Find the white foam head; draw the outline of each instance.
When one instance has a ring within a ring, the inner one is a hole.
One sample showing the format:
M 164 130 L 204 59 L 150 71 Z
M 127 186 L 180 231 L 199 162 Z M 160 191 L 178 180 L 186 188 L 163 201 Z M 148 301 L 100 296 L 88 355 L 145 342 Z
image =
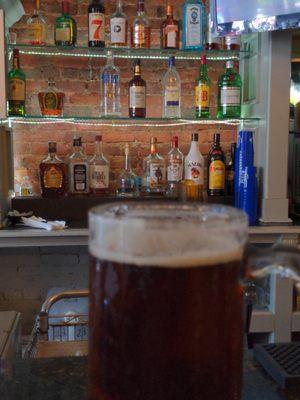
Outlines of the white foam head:
M 233 208 L 215 205 L 195 205 L 140 202 L 136 203 L 118 203 L 95 207 L 89 214 L 90 238 L 89 246 L 91 255 L 99 259 L 115 262 L 133 264 L 139 266 L 145 266 L 179 268 L 222 264 L 232 261 L 239 260 L 242 256 L 243 248 L 247 239 L 248 231 L 247 217 L 241 212 Z

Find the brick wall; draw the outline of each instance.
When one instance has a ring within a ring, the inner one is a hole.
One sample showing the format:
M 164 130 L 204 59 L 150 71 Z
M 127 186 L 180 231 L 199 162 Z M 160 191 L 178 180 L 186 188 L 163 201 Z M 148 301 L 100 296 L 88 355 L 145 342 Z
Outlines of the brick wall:
M 115 181 L 124 163 L 123 151 L 124 143 L 129 142 L 132 148 L 133 166 L 137 172 L 141 173 L 141 161 L 148 154 L 150 137 L 154 135 L 158 137 L 160 154 L 166 155 L 170 147 L 171 137 L 175 134 L 179 135 L 180 147 L 185 155 L 188 151 L 191 133 L 196 131 L 200 133 L 200 150 L 206 156 L 211 145 L 213 134 L 218 129 L 222 134 L 223 147 L 227 151 L 231 143 L 237 137 L 235 128 L 201 125 L 193 126 L 154 128 L 130 127 L 117 129 L 64 124 L 51 124 L 47 125 L 14 125 L 14 136 L 15 174 L 16 181 L 20 182 L 23 175 L 29 175 L 34 185 L 34 192 L 39 194 L 38 164 L 47 152 L 47 141 L 52 140 L 58 141 L 58 154 L 65 159 L 72 151 L 72 140 L 75 135 L 82 136 L 86 154 L 93 155 L 94 134 L 102 133 L 104 142 L 104 151 L 111 163 L 111 188 L 115 188 Z M 99 90 L 99 72 L 105 61 L 100 59 L 58 58 L 42 57 L 22 55 L 21 63 L 27 77 L 27 94 L 26 106 L 28 114 L 39 115 L 39 109 L 37 93 L 47 87 L 47 78 L 54 76 L 58 88 L 66 93 L 65 115 L 98 116 L 100 99 Z M 166 63 L 161 61 L 142 61 L 143 77 L 147 82 L 147 116 L 161 117 L 162 103 L 162 90 L 161 81 L 166 69 Z M 182 116 L 193 114 L 194 99 L 193 95 L 199 62 L 178 61 L 176 65 L 182 81 Z M 153 30 L 152 35 L 152 46 L 156 48 L 159 44 L 159 28 L 164 16 L 164 7 L 167 0 L 146 0 L 146 11 L 151 20 Z M 87 0 L 73 0 L 71 9 L 79 27 L 78 44 L 87 45 Z M 128 116 L 127 97 L 128 82 L 132 77 L 132 60 L 116 60 L 116 65 L 120 66 L 122 83 L 121 92 L 122 112 L 124 116 Z M 42 12 L 48 22 L 48 43 L 53 44 L 53 24 L 60 11 L 60 0 L 43 0 L 41 6 Z M 213 117 L 216 112 L 216 83 L 220 72 L 224 70 L 224 63 L 208 62 L 209 72 L 212 82 L 211 104 Z M 26 15 L 12 28 L 18 35 L 18 42 L 26 42 L 26 20 L 33 11 L 34 0 L 23 0 Z M 131 23 L 134 17 L 136 0 L 124 0 L 124 9 Z M 173 0 L 176 18 L 180 20 L 182 0 Z M 111 15 L 115 6 L 115 1 L 104 1 L 107 15 Z

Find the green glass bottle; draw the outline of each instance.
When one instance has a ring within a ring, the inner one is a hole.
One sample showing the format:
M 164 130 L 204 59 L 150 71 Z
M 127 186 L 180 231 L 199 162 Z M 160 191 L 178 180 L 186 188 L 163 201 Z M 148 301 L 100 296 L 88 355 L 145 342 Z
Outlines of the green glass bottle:
M 219 77 L 218 84 L 218 110 L 217 117 L 221 119 L 224 118 L 241 118 L 241 107 L 242 85 L 242 81 L 239 73 L 234 71 L 234 65 L 233 61 L 226 61 L 226 72 Z
M 206 56 L 202 54 L 200 61 L 200 65 L 199 76 L 196 81 L 195 92 L 195 98 L 196 118 L 210 118 L 210 90 L 211 82 L 208 74 L 206 62 Z
M 13 66 L 12 70 L 8 74 L 8 112 L 9 116 L 25 116 L 25 93 L 26 77 L 24 72 L 20 68 L 20 63 L 19 50 L 14 49 L 13 54 Z
M 73 46 L 76 44 L 77 36 L 77 26 L 75 21 L 70 15 L 70 4 L 68 0 L 62 0 L 62 15 L 56 19 L 55 26 L 55 42 L 56 46 Z

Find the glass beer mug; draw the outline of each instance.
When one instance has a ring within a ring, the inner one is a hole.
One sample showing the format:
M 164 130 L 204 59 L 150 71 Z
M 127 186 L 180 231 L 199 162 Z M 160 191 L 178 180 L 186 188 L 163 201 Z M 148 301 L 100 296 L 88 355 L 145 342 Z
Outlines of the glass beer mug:
M 228 207 L 212 205 L 151 203 L 118 203 L 100 206 L 92 210 L 89 215 L 91 265 L 90 269 L 89 366 L 89 400 L 240 400 L 241 394 L 244 319 L 244 277 L 264 276 L 274 270 L 294 278 L 294 270 L 284 264 L 298 263 L 300 256 L 296 253 L 296 260 L 287 259 L 287 254 L 280 251 L 276 253 L 247 254 L 248 228 L 246 216 L 238 210 Z

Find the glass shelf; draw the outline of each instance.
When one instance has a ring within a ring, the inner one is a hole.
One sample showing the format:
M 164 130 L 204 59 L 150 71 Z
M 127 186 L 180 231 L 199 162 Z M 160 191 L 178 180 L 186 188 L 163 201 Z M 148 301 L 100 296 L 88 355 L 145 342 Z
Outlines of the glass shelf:
M 166 127 L 173 126 L 196 125 L 202 125 L 237 126 L 243 124 L 252 125 L 258 123 L 259 118 L 222 119 L 206 119 L 184 118 L 177 119 L 157 118 L 153 118 L 133 119 L 126 117 L 115 118 L 93 117 L 68 116 L 56 118 L 28 115 L 23 117 L 8 117 L 6 120 L 2 120 L 2 123 L 7 123 L 10 127 L 14 124 L 59 124 L 57 123 L 97 126 L 120 127 L 136 126 L 139 127 Z
M 79 57 L 96 58 L 107 58 L 107 50 L 112 50 L 115 58 L 128 59 L 132 59 L 139 58 L 143 59 L 164 60 L 168 59 L 171 56 L 175 56 L 177 60 L 199 60 L 200 54 L 205 53 L 208 60 L 215 61 L 238 60 L 242 58 L 249 57 L 251 53 L 248 51 L 237 51 L 215 50 L 201 52 L 201 51 L 170 50 L 166 50 L 154 48 L 150 49 L 140 49 L 108 47 L 104 48 L 75 47 L 71 48 L 66 47 L 62 48 L 53 45 L 51 46 L 35 46 L 23 44 L 16 45 L 8 45 L 8 49 L 11 51 L 15 48 L 19 49 L 21 54 L 47 56 Z

